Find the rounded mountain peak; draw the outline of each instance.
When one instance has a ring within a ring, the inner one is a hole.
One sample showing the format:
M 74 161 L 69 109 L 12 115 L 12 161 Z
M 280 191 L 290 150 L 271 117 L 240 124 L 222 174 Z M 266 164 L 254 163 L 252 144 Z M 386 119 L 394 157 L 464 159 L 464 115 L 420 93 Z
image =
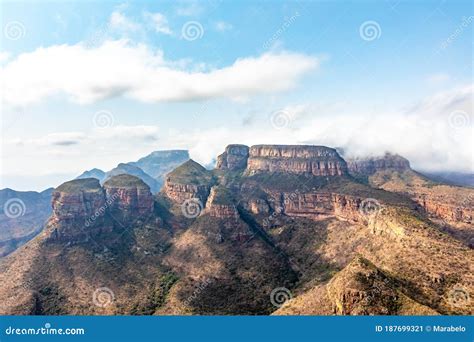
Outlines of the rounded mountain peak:
M 135 176 L 134 176 L 127 174 L 118 174 L 120 175 L 113 176 L 107 180 L 104 184 L 105 189 L 106 188 L 112 187 L 121 188 L 132 188 L 130 187 L 138 188 L 149 189 L 149 186 L 141 179 Z
M 81 179 L 77 179 L 66 182 L 57 187 L 55 190 L 59 192 L 68 193 L 88 192 L 101 191 L 102 189 L 99 180 L 95 178 L 85 178 Z

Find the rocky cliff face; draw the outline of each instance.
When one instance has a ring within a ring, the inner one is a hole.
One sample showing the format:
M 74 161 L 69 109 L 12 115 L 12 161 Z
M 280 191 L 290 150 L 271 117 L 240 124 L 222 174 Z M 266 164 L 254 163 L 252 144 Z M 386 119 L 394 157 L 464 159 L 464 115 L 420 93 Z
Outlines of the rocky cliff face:
M 167 175 L 165 185 L 163 190 L 167 197 L 179 204 L 183 203 L 185 200 L 195 198 L 199 199 L 202 203 L 206 203 L 213 181 L 211 172 L 207 170 L 199 164 L 192 160 L 189 160 L 177 168 Z
M 209 212 L 210 216 L 219 218 L 224 219 L 236 219 L 239 215 L 236 207 L 230 193 L 227 189 L 222 187 L 214 186 L 211 190 L 205 208 L 205 212 Z
M 134 220 L 147 217 L 153 213 L 153 198 L 149 186 L 140 179 L 136 177 L 126 174 L 122 174 L 113 177 L 104 183 L 104 187 L 110 212 L 114 218 L 119 218 L 121 222 L 125 224 Z
M 321 146 L 285 145 L 257 145 L 251 147 L 249 151 L 249 158 L 247 164 L 247 174 L 254 174 L 264 172 L 280 172 L 298 174 L 311 174 L 315 176 L 341 176 L 347 174 L 347 166 L 345 162 L 334 149 Z
M 436 217 L 440 218 L 449 222 L 462 222 L 470 225 L 473 221 L 474 208 L 464 205 L 455 205 L 444 202 L 436 199 L 436 198 L 421 194 L 415 194 L 413 198 L 418 203 L 430 214 Z
M 387 153 L 384 156 L 380 157 L 360 158 L 346 159 L 348 168 L 350 173 L 354 175 L 360 175 L 369 176 L 373 174 L 378 171 L 385 170 L 392 170 L 401 172 L 410 169 L 410 164 L 408 160 L 403 157 L 399 155 Z
M 238 170 L 242 170 L 246 168 L 249 154 L 249 147 L 244 145 L 233 144 L 227 146 L 224 153 L 218 156 L 217 161 L 216 168 L 223 170 L 229 170 L 233 171 Z
M 107 221 L 104 213 L 106 209 L 106 200 L 105 193 L 98 180 L 94 178 L 87 178 L 85 179 L 78 179 L 67 182 L 55 189 L 52 195 L 52 203 L 53 213 L 47 225 L 51 229 L 50 239 L 54 240 L 69 241 L 78 241 L 87 239 L 92 235 L 101 231 L 107 231 L 113 229 Z
M 53 213 L 48 223 L 49 235 L 50 240 L 74 243 L 87 240 L 95 235 L 112 231 L 114 222 L 125 225 L 139 219 L 145 219 L 153 213 L 153 198 L 149 188 L 143 181 L 136 177 L 123 174 L 111 178 L 101 187 L 99 181 L 94 178 L 78 179 L 67 182 L 56 188 L 52 195 L 52 203 Z
M 175 183 L 168 179 L 165 183 L 164 191 L 167 196 L 174 201 L 178 203 L 181 203 L 188 199 L 197 198 L 204 203 L 207 199 L 210 190 L 210 186 L 206 185 L 183 184 Z

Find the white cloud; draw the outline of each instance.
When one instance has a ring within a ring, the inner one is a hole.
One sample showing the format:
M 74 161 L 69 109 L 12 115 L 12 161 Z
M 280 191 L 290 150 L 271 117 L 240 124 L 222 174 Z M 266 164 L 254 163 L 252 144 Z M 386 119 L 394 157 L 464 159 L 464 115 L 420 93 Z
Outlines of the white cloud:
M 430 75 L 427 77 L 427 81 L 429 84 L 436 85 L 443 83 L 449 80 L 450 80 L 450 75 L 446 73 L 436 73 L 431 75 Z
M 114 29 L 116 29 L 122 31 L 137 31 L 140 27 L 140 25 L 134 22 L 119 11 L 114 11 L 111 15 L 109 21 L 109 26 Z
M 290 52 L 271 52 L 255 57 L 238 58 L 232 65 L 206 72 L 189 71 L 179 67 L 179 63 L 164 60 L 162 50 L 153 50 L 143 44 L 132 44 L 127 40 L 106 41 L 98 47 L 88 48 L 82 44 L 70 45 L 57 45 L 45 48 L 39 48 L 32 52 L 22 54 L 0 68 L 0 77 L 4 82 L 4 100 L 7 104 L 22 105 L 36 102 L 53 95 L 62 94 L 79 103 L 90 103 L 98 100 L 121 96 L 145 102 L 176 101 L 185 101 L 223 97 L 236 98 L 281 91 L 295 87 L 297 83 L 307 72 L 318 67 L 320 62 L 316 57 Z
M 156 145 L 159 140 L 159 128 L 155 126 L 140 125 L 132 126 L 119 125 L 110 127 L 96 128 L 86 132 L 56 132 L 41 136 L 24 139 L 18 139 L 4 140 L 1 160 L 4 166 L 2 177 L 9 179 L 19 178 L 23 182 L 30 183 L 24 180 L 28 178 L 34 179 L 39 175 L 58 175 L 52 183 L 50 178 L 48 183 L 39 183 L 32 187 L 38 190 L 53 185 L 57 185 L 77 175 L 86 169 L 97 167 L 108 171 L 120 162 L 126 162 L 136 160 L 156 149 Z M 19 188 L 27 189 L 22 184 Z
M 0 64 L 5 63 L 3 62 L 7 62 L 10 57 L 10 53 L 6 52 L 0 52 Z
M 215 23 L 215 27 L 217 31 L 222 32 L 230 30 L 234 27 L 229 23 L 223 21 L 219 21 Z
M 149 20 L 153 29 L 158 33 L 166 34 L 167 35 L 171 35 L 172 31 L 169 26 L 166 16 L 160 13 L 155 13 L 145 12 L 144 14 L 145 18 Z
M 422 171 L 449 171 L 474 172 L 474 133 L 472 107 L 474 93 L 472 84 L 428 97 L 410 110 L 399 110 L 387 108 L 383 111 L 358 111 L 349 103 L 317 103 L 290 105 L 280 109 L 275 108 L 248 123 L 242 123 L 242 127 L 223 127 L 184 133 L 176 132 L 172 141 L 165 142 L 169 148 L 177 147 L 190 149 L 191 158 L 207 166 L 229 143 L 241 143 L 249 145 L 266 143 L 283 144 L 313 144 L 344 148 L 347 156 L 379 156 L 387 152 L 397 153 L 409 159 L 415 169 Z M 284 112 L 288 120 L 287 126 L 278 130 L 272 126 L 270 118 L 273 112 Z M 452 113 L 458 113 L 460 117 L 454 119 Z

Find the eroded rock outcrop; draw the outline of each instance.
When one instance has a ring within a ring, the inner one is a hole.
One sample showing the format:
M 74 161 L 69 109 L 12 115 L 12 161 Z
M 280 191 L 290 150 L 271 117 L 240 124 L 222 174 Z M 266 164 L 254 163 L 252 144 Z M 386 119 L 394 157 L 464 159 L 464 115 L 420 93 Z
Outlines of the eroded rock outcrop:
M 468 207 L 468 201 L 466 201 L 466 205 L 458 205 L 446 203 L 429 196 L 422 194 L 415 194 L 413 199 L 421 205 L 429 214 L 447 221 L 450 222 L 461 222 L 469 224 L 473 222 L 473 215 L 474 210 L 472 206 Z
M 373 174 L 378 171 L 387 170 L 392 170 L 402 172 L 410 169 L 410 165 L 409 161 L 405 158 L 401 156 L 396 154 L 386 153 L 385 155 L 380 157 L 358 158 L 346 158 L 347 164 L 349 171 L 352 175 L 358 175 L 369 176 Z
M 106 209 L 106 202 L 105 191 L 100 185 L 99 180 L 92 178 L 78 179 L 64 183 L 54 190 L 52 197 L 52 203 L 53 213 L 48 223 L 49 230 L 50 234 L 49 238 L 53 240 L 58 240 L 71 242 L 75 241 L 86 240 L 92 235 L 102 232 L 111 230 L 112 226 L 105 215 Z
M 213 184 L 213 178 L 211 172 L 207 170 L 199 164 L 192 160 L 189 160 L 177 168 L 167 175 L 165 185 L 163 190 L 167 197 L 180 204 L 184 202 L 185 200 L 195 198 L 199 199 L 202 203 L 206 203 L 211 187 Z
M 345 162 L 334 149 L 322 146 L 288 145 L 255 145 L 250 148 L 246 172 L 250 175 L 265 172 L 278 172 L 298 174 L 311 174 L 315 176 L 341 176 L 347 174 L 347 166 Z
M 243 170 L 246 168 L 249 155 L 249 147 L 245 145 L 231 144 L 226 147 L 225 152 L 218 156 L 217 161 L 216 167 L 217 169 L 234 171 Z
M 211 189 L 206 205 L 205 210 L 210 216 L 219 218 L 224 219 L 236 219 L 238 216 L 238 212 L 231 194 L 230 191 L 223 187 L 215 186 Z
M 147 217 L 153 213 L 153 197 L 149 186 L 143 182 L 140 178 L 126 174 L 121 174 L 111 178 L 104 183 L 104 187 L 109 210 L 113 217 L 114 218 L 119 220 L 123 224 L 128 223 L 137 219 L 142 219 Z

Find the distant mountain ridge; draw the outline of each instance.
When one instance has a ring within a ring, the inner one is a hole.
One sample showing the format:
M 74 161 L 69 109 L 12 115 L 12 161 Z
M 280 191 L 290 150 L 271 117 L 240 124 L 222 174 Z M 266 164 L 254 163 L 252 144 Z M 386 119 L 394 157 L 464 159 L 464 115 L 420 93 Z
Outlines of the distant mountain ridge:
M 136 176 L 144 181 L 150 188 L 153 193 L 159 191 L 163 184 L 165 175 L 181 164 L 190 159 L 189 154 L 187 150 L 162 150 L 158 151 L 155 151 L 135 162 L 119 163 L 116 167 L 109 171 L 105 172 L 96 168 L 84 172 L 75 179 L 92 178 L 96 178 L 102 183 L 111 177 L 120 174 L 128 174 Z
M 44 224 L 52 212 L 51 205 L 51 196 L 53 188 L 47 189 L 41 192 L 27 191 L 17 191 L 7 188 L 0 190 L 0 257 L 10 253 L 20 246 L 36 236 L 42 229 Z
M 106 174 L 104 171 L 97 168 L 96 168 L 89 170 L 85 171 L 80 175 L 77 177 L 75 178 L 77 179 L 94 178 L 98 179 L 101 183 L 105 180 L 106 176 Z

